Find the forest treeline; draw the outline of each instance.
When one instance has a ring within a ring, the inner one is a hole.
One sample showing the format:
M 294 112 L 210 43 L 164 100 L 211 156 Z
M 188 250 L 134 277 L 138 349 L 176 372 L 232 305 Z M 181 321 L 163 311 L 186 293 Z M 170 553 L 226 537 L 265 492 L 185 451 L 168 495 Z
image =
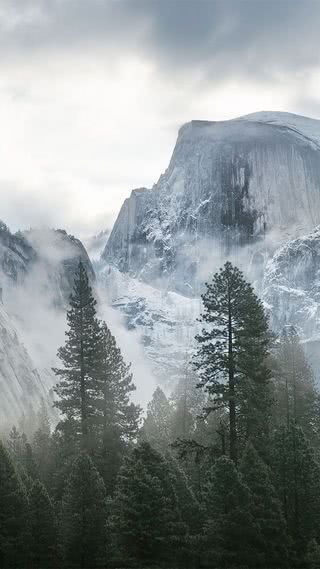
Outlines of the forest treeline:
M 131 400 L 133 377 L 108 326 L 97 317 L 96 302 L 84 266 L 79 264 L 67 314 L 66 342 L 58 351 L 60 366 L 54 370 L 57 378 L 55 405 L 61 418 L 53 430 L 45 403 L 40 407 L 34 432 L 27 436 L 18 424 L 0 441 L 0 569 L 17 569 L 180 568 L 245 569 L 320 569 L 320 396 L 297 331 L 288 324 L 278 338 L 271 333 L 264 307 L 241 272 L 229 262 L 206 284 L 195 349 L 185 355 L 179 379 L 170 395 L 157 387 L 145 415 Z

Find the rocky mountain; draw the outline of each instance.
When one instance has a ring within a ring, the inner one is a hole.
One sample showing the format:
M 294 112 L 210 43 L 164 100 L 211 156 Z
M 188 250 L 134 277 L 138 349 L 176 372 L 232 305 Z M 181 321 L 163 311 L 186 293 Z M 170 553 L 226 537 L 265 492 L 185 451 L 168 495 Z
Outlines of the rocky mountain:
M 122 311 L 127 326 L 140 329 L 147 356 L 153 361 L 155 373 L 166 381 L 169 367 L 180 362 L 194 334 L 194 320 L 200 305 L 199 298 L 205 279 L 228 258 L 242 268 L 272 311 L 272 321 L 276 330 L 293 319 L 305 338 L 317 337 L 317 306 L 315 249 L 318 238 L 316 233 L 304 239 L 299 239 L 320 224 L 320 121 L 287 113 L 262 112 L 232 120 L 219 122 L 193 121 L 181 127 L 168 169 L 151 189 L 141 188 L 133 191 L 122 207 L 104 250 L 99 268 L 100 279 L 106 282 L 113 305 Z M 313 242 L 311 249 L 308 240 Z
M 133 190 L 130 197 L 124 202 L 103 254 L 103 259 L 120 270 L 153 285 L 165 278 L 168 287 L 184 294 L 198 294 L 199 272 L 212 258 L 212 241 L 215 255 L 220 258 L 256 244 L 269 243 L 276 238 L 284 241 L 290 237 L 308 231 L 320 222 L 320 121 L 283 113 L 258 113 L 247 117 L 223 122 L 193 121 L 181 127 L 168 169 L 153 188 Z
M 193 344 L 196 326 L 196 319 L 199 314 L 201 303 L 199 298 L 189 298 L 172 291 L 166 291 L 149 285 L 124 273 L 120 272 L 117 268 L 103 264 L 100 268 L 98 275 L 100 297 L 106 300 L 108 304 L 122 314 L 122 325 L 129 331 L 138 333 L 138 339 L 143 349 L 144 356 L 151 365 L 151 371 L 158 381 L 170 388 L 174 383 L 181 373 L 182 364 L 190 354 Z M 146 379 L 152 383 L 152 376 Z M 131 341 L 128 336 L 125 341 Z
M 62 230 L 32 230 L 12 234 L 5 224 L 0 224 L 0 282 L 1 292 L 0 315 L 0 415 L 7 423 L 19 420 L 23 414 L 28 415 L 35 413 L 42 399 L 52 408 L 52 389 L 55 379 L 50 368 L 55 362 L 57 347 L 63 342 L 65 325 L 65 313 L 64 308 L 71 291 L 75 270 L 81 258 L 92 280 L 95 276 L 90 260 L 82 243 Z M 0 429 L 3 422 L 0 418 Z
M 228 259 L 238 265 L 252 282 L 269 311 L 273 328 L 277 333 L 286 324 L 294 324 L 302 335 L 316 372 L 320 371 L 320 284 L 320 121 L 285 113 L 263 112 L 223 122 L 193 121 L 181 127 L 168 169 L 153 187 L 136 189 L 124 203 L 111 233 L 104 232 L 86 242 L 93 265 L 82 243 L 62 230 L 31 230 L 12 234 L 4 224 L 0 224 L 0 286 L 2 290 L 0 308 L 0 413 L 11 420 L 37 406 L 42 397 L 50 401 L 53 378 L 49 370 L 55 362 L 56 349 L 64 341 L 65 307 L 79 258 L 83 260 L 98 292 L 100 315 L 107 320 L 128 360 L 133 360 L 141 402 L 143 392 L 151 395 L 154 379 L 171 388 L 192 351 L 201 305 L 200 295 L 206 279 Z
M 263 286 L 263 300 L 270 314 L 271 324 L 275 332 L 280 332 L 284 325 L 289 324 L 294 325 L 299 334 L 303 338 L 312 363 L 317 370 L 320 366 L 319 352 L 320 344 L 320 226 L 305 236 L 293 240 L 280 247 L 266 265 Z
M 106 246 L 107 241 L 110 233 L 109 229 L 101 231 L 97 234 L 89 237 L 86 237 L 83 241 L 83 243 L 89 256 L 91 260 L 96 261 L 100 259 L 102 253 Z
M 25 281 L 36 274 L 38 278 L 38 283 L 42 288 L 41 293 L 45 293 L 45 288 L 50 288 L 53 295 L 53 300 L 56 304 L 63 303 L 68 299 L 73 282 L 73 275 L 79 259 L 83 261 L 91 279 L 95 278 L 91 262 L 85 248 L 79 240 L 62 230 L 40 229 L 32 229 L 12 234 L 9 229 L 4 223 L 0 221 L 0 283 L 2 290 L 2 294 L 9 293 L 13 287 L 19 287 L 25 285 Z

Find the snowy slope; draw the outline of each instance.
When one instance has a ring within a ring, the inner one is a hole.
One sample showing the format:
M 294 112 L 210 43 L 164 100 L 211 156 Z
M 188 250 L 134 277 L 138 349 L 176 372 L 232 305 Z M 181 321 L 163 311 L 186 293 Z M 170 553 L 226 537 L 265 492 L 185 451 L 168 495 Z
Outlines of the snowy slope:
M 279 332 L 284 324 L 290 323 L 294 325 L 305 339 L 310 341 L 320 337 L 320 226 L 307 235 L 288 242 L 278 250 L 266 266 L 263 287 L 263 298 L 270 310 L 273 328 Z
M 274 237 L 284 243 L 289 238 L 303 234 L 320 223 L 320 166 L 319 121 L 282 113 L 260 113 L 222 122 L 192 121 L 182 127 L 168 168 L 153 188 L 134 190 L 124 203 L 110 236 L 102 258 L 120 270 L 157 287 L 164 278 L 169 289 L 188 294 L 198 294 L 199 271 L 207 261 L 206 257 L 200 262 L 204 248 L 202 241 L 212 240 L 214 249 L 219 260 L 242 248 L 264 241 L 273 250 Z
M 278 250 L 267 265 L 263 285 L 263 300 L 270 313 L 271 325 L 276 332 L 280 332 L 285 324 L 294 325 L 304 342 L 310 360 L 316 373 L 319 382 L 320 380 L 320 254 L 320 226 L 306 236 L 290 241 Z
M 320 147 L 320 120 L 315 119 L 286 112 L 263 111 L 254 113 L 241 117 L 241 120 L 258 122 L 282 127 L 288 130 L 291 130 L 313 143 L 318 147 Z
M 175 375 L 175 362 L 180 362 L 196 331 L 195 319 L 199 311 L 200 297 L 204 281 L 228 258 L 243 270 L 271 310 L 273 327 L 278 331 L 288 322 L 294 323 L 308 342 L 319 336 L 317 253 L 318 233 L 302 238 L 320 224 L 320 121 L 288 113 L 260 112 L 228 121 L 192 121 L 181 127 L 169 166 L 152 189 L 142 188 L 133 191 L 122 207 L 103 254 L 99 278 L 105 289 L 114 290 L 109 301 L 123 312 L 127 326 L 140 330 L 145 353 L 163 378 Z
M 104 265 L 99 272 L 100 293 L 112 307 L 117 309 L 123 314 L 123 325 L 130 331 L 138 331 L 140 340 L 143 347 L 145 356 L 151 363 L 151 369 L 154 376 L 164 385 L 172 385 L 181 371 L 181 367 L 186 358 L 186 354 L 190 354 L 194 343 L 195 323 L 200 311 L 200 300 L 188 298 L 173 292 L 160 290 L 135 279 L 111 266 Z M 139 385 L 139 378 L 136 379 Z
M 105 248 L 110 233 L 109 229 L 105 229 L 107 230 L 101 231 L 97 234 L 89 237 L 84 238 L 82 241 L 89 256 L 92 261 L 98 261 L 100 258 L 102 253 Z

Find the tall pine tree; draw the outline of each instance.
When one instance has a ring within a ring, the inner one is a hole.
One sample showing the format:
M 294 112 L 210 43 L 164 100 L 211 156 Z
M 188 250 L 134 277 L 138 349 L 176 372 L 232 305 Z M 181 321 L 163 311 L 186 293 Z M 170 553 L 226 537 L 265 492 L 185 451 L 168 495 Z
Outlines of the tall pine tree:
M 95 383 L 100 365 L 101 351 L 101 329 L 96 314 L 96 301 L 93 296 L 87 273 L 84 266 L 80 260 L 75 277 L 74 288 L 70 298 L 70 307 L 67 313 L 67 321 L 68 327 L 65 345 L 59 348 L 58 355 L 63 365 L 63 368 L 53 368 L 59 380 L 55 390 L 58 396 L 55 406 L 62 412 L 66 421 L 75 426 L 75 436 L 81 443 L 83 449 L 89 450 L 92 444 L 94 418 L 96 413 L 95 390 Z
M 292 422 L 300 426 L 311 441 L 316 442 L 320 434 L 320 397 L 315 385 L 314 375 L 306 357 L 303 346 L 297 333 L 293 326 L 286 326 L 281 335 L 275 352 L 274 361 L 275 393 L 277 402 L 274 412 L 276 421 L 278 425 L 288 425 Z
M 236 463 L 238 456 L 239 436 L 245 441 L 249 439 L 258 439 L 261 447 L 267 437 L 270 418 L 271 399 L 269 385 L 270 373 L 266 366 L 266 357 L 268 353 L 270 338 L 268 330 L 268 322 L 262 304 L 256 296 L 250 284 L 246 282 L 241 272 L 228 261 L 221 270 L 213 276 L 212 282 L 207 284 L 206 292 L 202 296 L 204 310 L 200 320 L 205 324 L 201 334 L 196 337 L 199 346 L 195 359 L 195 365 L 200 375 L 200 385 L 206 389 L 212 401 L 211 406 L 213 410 L 223 407 L 227 407 L 229 418 L 229 436 L 230 456 Z
M 137 436 L 140 411 L 139 406 L 133 404 L 130 400 L 130 395 L 135 389 L 130 365 L 126 364 L 114 337 L 106 324 L 102 321 L 101 326 L 100 367 L 95 385 L 96 401 L 96 412 L 97 430 L 100 442 L 99 463 L 108 492 L 112 490 L 124 451 L 128 442 L 133 440 Z

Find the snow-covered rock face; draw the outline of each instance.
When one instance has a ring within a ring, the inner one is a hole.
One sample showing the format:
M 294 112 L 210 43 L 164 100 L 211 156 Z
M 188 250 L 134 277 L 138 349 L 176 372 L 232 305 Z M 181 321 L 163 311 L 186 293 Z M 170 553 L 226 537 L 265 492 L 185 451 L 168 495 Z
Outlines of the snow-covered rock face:
M 17 422 L 23 414 L 29 416 L 36 411 L 42 398 L 52 407 L 52 387 L 56 380 L 50 368 L 56 363 L 56 349 L 64 342 L 65 318 L 65 307 L 73 285 L 74 275 L 80 258 L 85 265 L 92 281 L 95 277 L 92 266 L 85 249 L 80 241 L 60 230 L 32 230 L 12 235 L 6 225 L 0 224 L 0 286 L 1 290 L 0 319 L 0 429 L 4 423 Z
M 181 128 L 169 167 L 152 189 L 136 189 L 124 203 L 103 254 L 103 259 L 120 270 L 156 286 L 164 279 L 168 288 L 187 294 L 198 294 L 199 274 L 208 258 L 204 252 L 203 241 L 214 247 L 217 257 L 221 260 L 243 247 L 263 242 L 271 251 L 275 249 L 274 235 L 283 242 L 291 236 L 302 234 L 320 223 L 320 121 L 283 113 L 260 113 L 239 119 L 220 122 L 192 121 Z
M 139 340 L 143 348 L 144 355 L 151 364 L 152 373 L 163 385 L 171 389 L 179 375 L 183 365 L 193 346 L 197 317 L 199 316 L 201 303 L 199 299 L 185 297 L 174 292 L 160 290 L 135 279 L 113 267 L 104 265 L 100 269 L 99 273 L 100 295 L 107 300 L 108 304 L 122 313 L 123 317 L 123 324 L 129 331 L 137 331 L 139 335 Z
M 28 276 L 33 282 L 33 286 L 36 280 L 39 285 L 41 294 L 46 294 L 50 295 L 54 304 L 58 306 L 63 305 L 68 302 L 69 296 L 73 286 L 74 276 L 80 260 L 82 261 L 88 273 L 90 280 L 93 281 L 95 277 L 91 262 L 85 248 L 81 242 L 73 236 L 67 234 L 65 230 L 36 229 L 26 231 L 22 234 L 26 241 L 32 248 L 35 252 L 35 259 L 31 267 L 28 272 Z
M 56 230 L 46 229 L 25 231 L 12 234 L 4 223 L 0 221 L 0 283 L 4 296 L 11 293 L 14 288 L 24 286 L 28 280 L 32 279 L 34 287 L 36 279 L 42 293 L 50 289 L 52 300 L 57 305 L 65 303 L 72 289 L 74 274 L 80 258 L 85 265 L 91 280 L 95 277 L 91 262 L 85 249 L 80 241 L 62 230 Z
M 319 231 L 302 239 L 320 223 L 320 121 L 286 113 L 261 112 L 234 120 L 221 122 L 193 121 L 182 127 L 168 168 L 152 189 L 141 188 L 133 191 L 122 207 L 103 253 L 98 276 L 113 306 L 120 309 L 127 327 L 140 331 L 142 344 L 155 372 L 162 382 L 170 382 L 176 375 L 186 352 L 192 350 L 192 341 L 197 330 L 196 318 L 200 310 L 200 295 L 204 283 L 228 258 L 242 269 L 270 310 L 272 326 L 277 332 L 287 323 L 295 324 L 310 347 L 320 338 L 320 313 L 318 303 L 320 299 L 320 240 Z M 319 356 L 315 367 L 320 368 Z
M 290 241 L 278 250 L 268 263 L 266 268 L 263 285 L 263 299 L 270 313 L 271 325 L 276 332 L 280 332 L 284 325 L 289 324 L 294 325 L 303 339 L 315 365 L 319 371 L 320 365 L 319 351 L 320 341 L 320 226 L 312 232 L 306 236 Z M 315 348 L 319 355 L 315 358 Z
M 6 225 L 0 221 L 0 274 L 2 274 L 2 280 L 8 279 L 8 281 L 17 283 L 22 281 L 28 270 L 28 268 L 36 258 L 36 254 L 31 245 L 25 240 L 21 234 L 12 234 Z
M 269 309 L 272 326 L 277 333 L 286 324 L 294 324 L 304 339 L 316 369 L 320 369 L 320 229 L 315 229 L 320 223 L 320 121 L 283 113 L 256 113 L 236 120 L 219 122 L 192 121 L 181 128 L 169 167 L 152 189 L 135 189 L 123 205 L 111 234 L 103 233 L 88 242 L 95 269 L 100 300 L 99 309 L 115 334 L 127 359 L 132 360 L 136 383 L 150 395 L 154 387 L 153 376 L 171 389 L 193 347 L 201 305 L 200 294 L 207 279 L 228 258 L 243 270 Z M 54 378 L 47 371 L 55 362 L 56 348 L 64 342 L 65 307 L 79 258 L 84 262 L 92 280 L 95 273 L 82 243 L 63 231 L 34 230 L 13 235 L 0 223 L 0 286 L 3 290 L 3 304 L 0 309 L 0 413 L 10 421 L 17 420 L 24 411 L 27 415 L 43 396 L 50 400 L 50 391 Z M 101 260 L 96 261 L 102 242 L 106 244 Z
M 276 331 L 280 331 L 284 324 L 290 323 L 298 327 L 305 337 L 311 337 L 315 334 L 319 336 L 320 330 L 320 227 L 306 236 L 290 241 L 278 250 L 266 266 L 263 287 L 263 297 L 269 309 L 273 327 Z
M 83 239 L 83 243 L 89 256 L 92 261 L 97 261 L 100 259 L 101 255 L 105 248 L 111 230 L 107 229 L 102 231 L 95 235 Z

